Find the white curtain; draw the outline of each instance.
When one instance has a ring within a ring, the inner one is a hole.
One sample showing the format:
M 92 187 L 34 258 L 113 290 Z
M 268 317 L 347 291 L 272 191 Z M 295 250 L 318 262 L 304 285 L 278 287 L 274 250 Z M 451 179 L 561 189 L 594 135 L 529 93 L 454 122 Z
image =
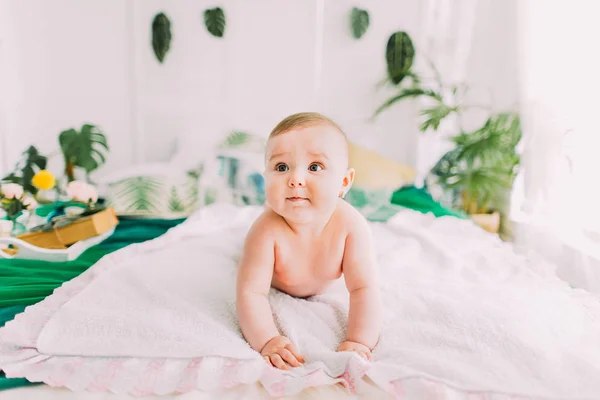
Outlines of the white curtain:
M 513 217 L 518 223 L 516 242 L 524 247 L 532 247 L 540 251 L 559 266 L 558 273 L 572 284 L 600 292 L 600 179 L 600 123 L 600 52 L 597 41 L 600 36 L 600 25 L 597 20 L 598 3 L 584 0 L 518 0 L 518 32 L 521 113 L 523 125 L 523 171 L 517 182 L 513 200 Z
M 421 21 L 417 44 L 419 53 L 416 62 L 420 63 L 419 68 L 430 73 L 426 77 L 432 78 L 433 74 L 421 56 L 426 56 L 435 66 L 446 84 L 464 82 L 466 78 L 468 59 L 472 48 L 478 8 L 483 6 L 476 0 L 422 0 L 420 4 Z M 419 179 L 423 179 L 442 155 L 452 147 L 450 143 L 442 138 L 456 134 L 456 121 L 449 117 L 436 132 L 420 133 L 417 142 L 416 168 Z

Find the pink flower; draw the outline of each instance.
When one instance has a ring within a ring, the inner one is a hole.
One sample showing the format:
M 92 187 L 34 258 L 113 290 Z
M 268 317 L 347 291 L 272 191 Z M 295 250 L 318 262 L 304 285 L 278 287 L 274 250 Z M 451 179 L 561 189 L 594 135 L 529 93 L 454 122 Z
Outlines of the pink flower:
M 38 204 L 34 198 L 30 196 L 25 196 L 23 200 L 23 204 L 27 210 L 35 209 L 36 208 Z
M 79 202 L 86 203 L 90 202 L 95 203 L 98 199 L 98 194 L 94 186 L 82 181 L 71 181 L 67 186 L 66 191 L 68 196 L 72 199 Z
M 8 183 L 6 184 L 2 184 L 0 187 L 0 191 L 6 198 L 11 199 L 19 199 L 23 194 L 23 188 L 21 185 L 14 183 Z

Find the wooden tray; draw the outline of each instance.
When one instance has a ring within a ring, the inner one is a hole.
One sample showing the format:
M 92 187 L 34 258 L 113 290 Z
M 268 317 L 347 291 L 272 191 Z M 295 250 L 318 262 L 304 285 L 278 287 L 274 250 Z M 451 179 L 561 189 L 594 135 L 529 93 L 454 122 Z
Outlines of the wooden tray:
M 48 231 L 26 232 L 16 237 L 19 239 L 40 248 L 63 250 L 74 244 L 100 235 L 118 225 L 118 219 L 113 208 L 108 208 L 92 215 L 78 219 L 66 226 L 60 227 Z
M 64 249 L 51 249 L 38 247 L 32 244 L 15 237 L 0 237 L 0 259 L 22 259 L 55 262 L 59 262 L 72 261 L 78 258 L 84 251 L 106 239 L 114 233 L 114 227 L 101 234 L 78 242 Z M 13 245 L 17 249 L 7 248 L 8 245 Z

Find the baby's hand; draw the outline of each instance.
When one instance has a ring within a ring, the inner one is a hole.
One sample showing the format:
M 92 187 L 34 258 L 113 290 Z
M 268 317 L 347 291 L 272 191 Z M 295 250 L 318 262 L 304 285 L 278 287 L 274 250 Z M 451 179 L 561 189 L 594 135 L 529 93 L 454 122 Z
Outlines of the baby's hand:
M 353 351 L 357 353 L 361 356 L 370 361 L 372 358 L 371 350 L 366 346 L 360 343 L 349 341 L 345 341 L 340 344 L 337 350 L 338 352 L 345 351 Z
M 276 336 L 267 342 L 261 351 L 261 354 L 267 363 L 277 368 L 285 370 L 289 369 L 288 364 L 294 367 L 300 367 L 304 360 L 302 356 L 298 353 L 296 348 L 286 336 Z

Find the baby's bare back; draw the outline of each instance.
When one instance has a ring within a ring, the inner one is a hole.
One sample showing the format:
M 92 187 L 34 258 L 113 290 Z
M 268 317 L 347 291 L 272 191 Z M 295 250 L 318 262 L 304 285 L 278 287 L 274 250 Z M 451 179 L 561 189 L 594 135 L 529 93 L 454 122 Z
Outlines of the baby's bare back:
M 273 215 L 273 228 L 277 230 L 275 237 L 275 255 L 272 282 L 272 286 L 293 296 L 300 297 L 307 297 L 321 293 L 330 286 L 333 282 L 341 277 L 346 237 L 348 233 L 348 213 L 353 211 L 347 203 L 341 201 L 334 214 L 323 230 L 318 236 L 302 238 L 297 235 L 285 222 L 280 216 Z

